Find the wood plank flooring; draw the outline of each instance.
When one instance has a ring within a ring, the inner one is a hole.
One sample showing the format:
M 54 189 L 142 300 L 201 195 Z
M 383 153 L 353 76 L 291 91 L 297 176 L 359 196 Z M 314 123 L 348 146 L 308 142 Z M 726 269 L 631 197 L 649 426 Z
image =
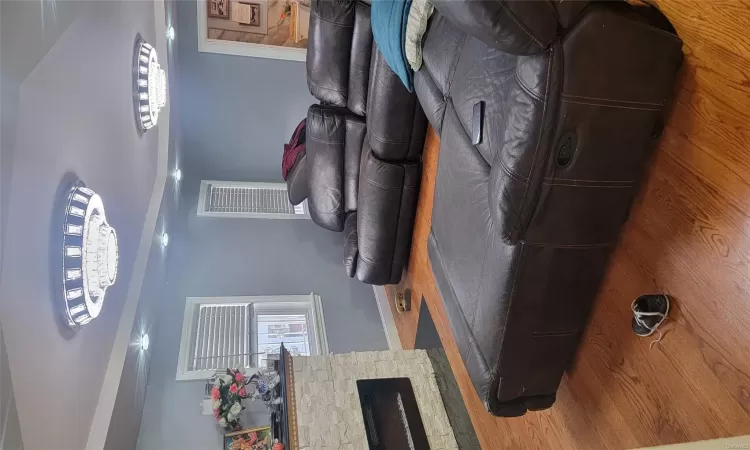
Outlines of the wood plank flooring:
M 439 142 L 433 130 L 429 132 L 424 157 L 424 170 L 409 271 L 402 284 L 412 287 L 414 305 L 411 312 L 394 315 L 404 348 L 413 347 L 421 295 L 425 297 L 444 345 L 483 448 L 626 448 L 750 434 L 750 34 L 750 3 L 744 0 L 714 1 L 662 1 L 658 3 L 683 38 L 686 58 L 674 109 L 648 177 L 613 256 L 573 371 L 564 377 L 554 408 L 517 418 L 496 418 L 485 412 L 469 380 L 451 333 L 432 275 L 426 245 L 430 224 Z M 630 302 L 640 293 L 667 292 L 676 299 L 660 343 L 649 349 L 650 338 L 639 338 L 630 331 Z M 390 298 L 401 286 L 388 288 Z

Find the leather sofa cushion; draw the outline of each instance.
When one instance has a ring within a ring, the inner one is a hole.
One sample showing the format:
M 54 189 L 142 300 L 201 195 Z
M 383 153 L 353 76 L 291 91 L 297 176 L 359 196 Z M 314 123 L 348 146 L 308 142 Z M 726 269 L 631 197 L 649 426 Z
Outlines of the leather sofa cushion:
M 306 158 L 308 189 L 308 206 L 311 217 L 316 224 L 333 231 L 343 231 L 346 213 L 357 210 L 358 183 L 362 148 L 365 135 L 365 122 L 363 118 L 352 114 L 346 109 L 320 105 L 313 105 L 308 109 L 307 130 Z
M 388 161 L 417 160 L 421 154 L 426 126 L 422 109 L 415 95 L 407 90 L 398 77 L 390 68 L 375 44 L 372 56 L 367 111 L 367 121 L 368 137 L 373 153 L 380 159 Z
M 349 110 L 358 115 L 363 116 L 366 114 L 367 97 L 368 92 L 371 56 L 373 44 L 373 39 L 370 21 L 370 7 L 358 1 L 355 5 L 355 18 L 352 35 L 351 50 L 348 87 L 349 87 L 347 106 Z
M 357 211 L 358 186 L 360 167 L 360 159 L 366 132 L 366 127 L 365 120 L 358 116 L 348 114 L 345 118 L 346 126 L 344 168 L 344 207 L 346 212 Z
M 482 0 L 464 1 L 448 0 L 434 0 L 435 8 L 463 31 L 479 39 L 494 48 L 510 54 L 525 55 L 538 53 L 547 48 L 556 36 L 557 26 L 556 12 L 549 1 L 539 0 Z
M 352 47 L 352 36 L 355 19 L 355 8 L 353 2 L 342 2 L 327 0 L 313 0 L 309 28 L 309 38 L 307 50 L 307 83 L 311 94 L 325 104 L 343 107 L 347 106 L 349 71 L 349 64 Z
M 404 267 L 408 259 L 414 217 L 418 195 L 421 167 L 420 163 L 393 163 L 381 160 L 371 151 L 367 151 L 362 166 L 362 172 L 360 176 L 357 230 L 359 244 L 356 271 L 358 280 L 371 284 L 387 284 L 399 280 Z M 365 150 L 369 150 L 366 140 Z
M 371 57 L 373 42 L 370 21 L 370 7 L 363 3 L 355 1 L 321 0 L 313 0 L 309 28 L 309 40 L 307 50 L 307 82 L 310 93 L 324 104 L 347 108 L 353 113 L 362 116 L 366 113 Z

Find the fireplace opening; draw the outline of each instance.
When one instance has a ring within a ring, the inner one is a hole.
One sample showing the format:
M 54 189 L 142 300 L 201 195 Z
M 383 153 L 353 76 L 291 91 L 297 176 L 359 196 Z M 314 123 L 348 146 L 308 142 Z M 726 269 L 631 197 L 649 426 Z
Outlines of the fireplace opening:
M 430 450 L 424 427 L 418 408 L 411 382 L 408 378 L 389 378 L 379 379 L 357 380 L 357 386 L 365 424 L 366 432 L 370 450 Z

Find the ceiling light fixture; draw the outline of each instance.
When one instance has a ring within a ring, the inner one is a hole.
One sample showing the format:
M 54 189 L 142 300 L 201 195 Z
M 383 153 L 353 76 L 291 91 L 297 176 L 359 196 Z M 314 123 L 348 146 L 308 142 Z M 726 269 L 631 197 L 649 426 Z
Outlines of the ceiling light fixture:
M 77 181 L 68 192 L 68 198 L 64 214 L 62 248 L 62 300 L 68 325 L 73 329 L 86 324 L 98 316 L 101 311 L 107 288 L 115 283 L 118 266 L 118 247 L 116 231 L 107 222 L 101 198 L 81 181 Z
M 139 345 L 140 345 L 141 350 L 146 351 L 149 349 L 150 343 L 149 335 L 145 333 L 141 336 L 141 337 Z
M 182 177 L 182 173 L 180 169 L 176 169 L 173 173 L 173 177 L 177 182 L 181 181 Z
M 175 30 L 173 26 L 169 26 L 167 29 L 166 35 L 168 40 L 174 40 L 175 36 Z
M 134 59 L 134 94 L 135 112 L 140 129 L 144 132 L 157 125 L 159 112 L 166 105 L 167 95 L 167 83 L 165 71 L 159 65 L 156 51 L 153 46 L 139 38 L 137 40 Z
M 168 246 L 169 242 L 169 237 L 168 233 L 165 232 L 161 234 L 160 240 L 162 247 L 166 248 Z

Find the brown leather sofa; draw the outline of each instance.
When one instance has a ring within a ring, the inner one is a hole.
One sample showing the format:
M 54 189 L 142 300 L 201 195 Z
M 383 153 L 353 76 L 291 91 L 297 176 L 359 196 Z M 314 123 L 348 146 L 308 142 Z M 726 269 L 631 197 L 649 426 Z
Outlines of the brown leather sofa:
M 622 1 L 474 1 L 438 0 L 424 39 L 422 68 L 414 76 L 415 90 L 429 120 L 441 137 L 429 247 L 431 264 L 456 342 L 475 388 L 489 411 L 498 416 L 515 416 L 552 406 L 562 375 L 573 359 L 602 277 L 663 126 L 682 59 L 682 43 L 667 19 L 651 6 L 634 6 Z
M 370 7 L 366 2 L 317 0 L 312 2 L 307 55 L 307 77 L 309 90 L 322 104 L 310 106 L 306 126 L 306 153 L 298 158 L 287 179 L 290 202 L 296 205 L 307 199 L 312 221 L 328 230 L 344 232 L 345 246 L 344 265 L 348 275 L 366 283 L 379 285 L 398 283 L 408 260 L 421 173 L 421 160 L 427 121 L 415 95 L 408 92 L 388 66 L 374 44 L 370 24 Z

